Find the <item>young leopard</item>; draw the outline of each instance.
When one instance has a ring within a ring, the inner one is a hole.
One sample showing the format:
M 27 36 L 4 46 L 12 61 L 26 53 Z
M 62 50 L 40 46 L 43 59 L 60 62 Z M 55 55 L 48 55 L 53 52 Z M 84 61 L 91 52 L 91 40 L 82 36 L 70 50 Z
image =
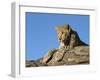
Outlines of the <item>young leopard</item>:
M 80 40 L 79 36 L 76 31 L 75 31 L 71 28 L 69 24 L 67 24 L 65 25 L 56 27 L 57 35 L 58 35 L 58 39 L 60 43 L 60 48 L 65 47 L 69 49 L 73 49 L 75 46 L 79 46 L 84 45 L 89 46 L 87 44 Z

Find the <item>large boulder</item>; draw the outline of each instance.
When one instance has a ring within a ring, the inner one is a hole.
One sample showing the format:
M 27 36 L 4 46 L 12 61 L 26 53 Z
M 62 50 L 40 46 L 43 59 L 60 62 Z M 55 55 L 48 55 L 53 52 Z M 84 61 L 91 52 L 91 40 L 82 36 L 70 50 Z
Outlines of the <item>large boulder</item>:
M 74 48 L 70 50 L 69 50 L 65 48 L 55 49 L 51 49 L 53 50 L 47 51 L 49 52 L 40 59 L 35 61 L 27 61 L 27 67 L 31 67 L 46 66 L 51 66 L 66 65 L 70 65 L 85 64 L 89 64 L 90 60 L 89 62 L 90 58 L 89 60 L 89 46 L 78 46 Z
M 49 66 L 52 65 L 54 66 L 59 65 L 67 65 L 71 64 L 69 65 L 80 64 L 84 64 L 89 63 L 89 46 L 78 46 L 73 49 L 71 50 L 62 49 L 58 49 L 58 51 L 56 51 L 53 55 L 51 60 L 47 63 Z

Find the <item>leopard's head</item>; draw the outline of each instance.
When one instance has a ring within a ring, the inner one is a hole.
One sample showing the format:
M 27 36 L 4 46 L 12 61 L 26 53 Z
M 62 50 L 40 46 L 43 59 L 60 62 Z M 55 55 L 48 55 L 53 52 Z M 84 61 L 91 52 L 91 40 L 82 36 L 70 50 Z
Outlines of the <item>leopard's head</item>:
M 67 24 L 65 25 L 56 27 L 57 34 L 58 36 L 58 40 L 61 42 L 65 42 L 69 40 L 71 31 L 72 30 L 69 24 Z

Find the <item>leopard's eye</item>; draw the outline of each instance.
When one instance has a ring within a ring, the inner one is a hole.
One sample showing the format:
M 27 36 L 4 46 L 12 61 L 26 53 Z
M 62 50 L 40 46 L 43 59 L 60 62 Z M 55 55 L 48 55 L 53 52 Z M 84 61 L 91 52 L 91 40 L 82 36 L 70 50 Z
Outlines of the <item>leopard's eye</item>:
M 63 31 L 62 34 L 64 33 Z

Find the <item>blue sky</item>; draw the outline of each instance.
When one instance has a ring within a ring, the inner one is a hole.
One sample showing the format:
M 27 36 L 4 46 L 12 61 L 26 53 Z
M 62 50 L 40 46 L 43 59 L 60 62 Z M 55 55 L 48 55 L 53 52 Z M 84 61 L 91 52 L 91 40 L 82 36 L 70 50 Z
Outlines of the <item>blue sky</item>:
M 29 60 L 36 60 L 40 58 L 48 52 L 48 50 L 55 48 L 58 48 L 59 44 L 59 42 L 57 38 L 56 27 L 57 26 L 59 25 L 70 24 L 73 29 L 77 31 L 82 41 L 83 41 L 88 44 L 89 44 L 89 15 L 83 15 L 67 14 L 62 14 L 40 13 L 26 12 L 25 17 L 26 15 L 26 59 Z

